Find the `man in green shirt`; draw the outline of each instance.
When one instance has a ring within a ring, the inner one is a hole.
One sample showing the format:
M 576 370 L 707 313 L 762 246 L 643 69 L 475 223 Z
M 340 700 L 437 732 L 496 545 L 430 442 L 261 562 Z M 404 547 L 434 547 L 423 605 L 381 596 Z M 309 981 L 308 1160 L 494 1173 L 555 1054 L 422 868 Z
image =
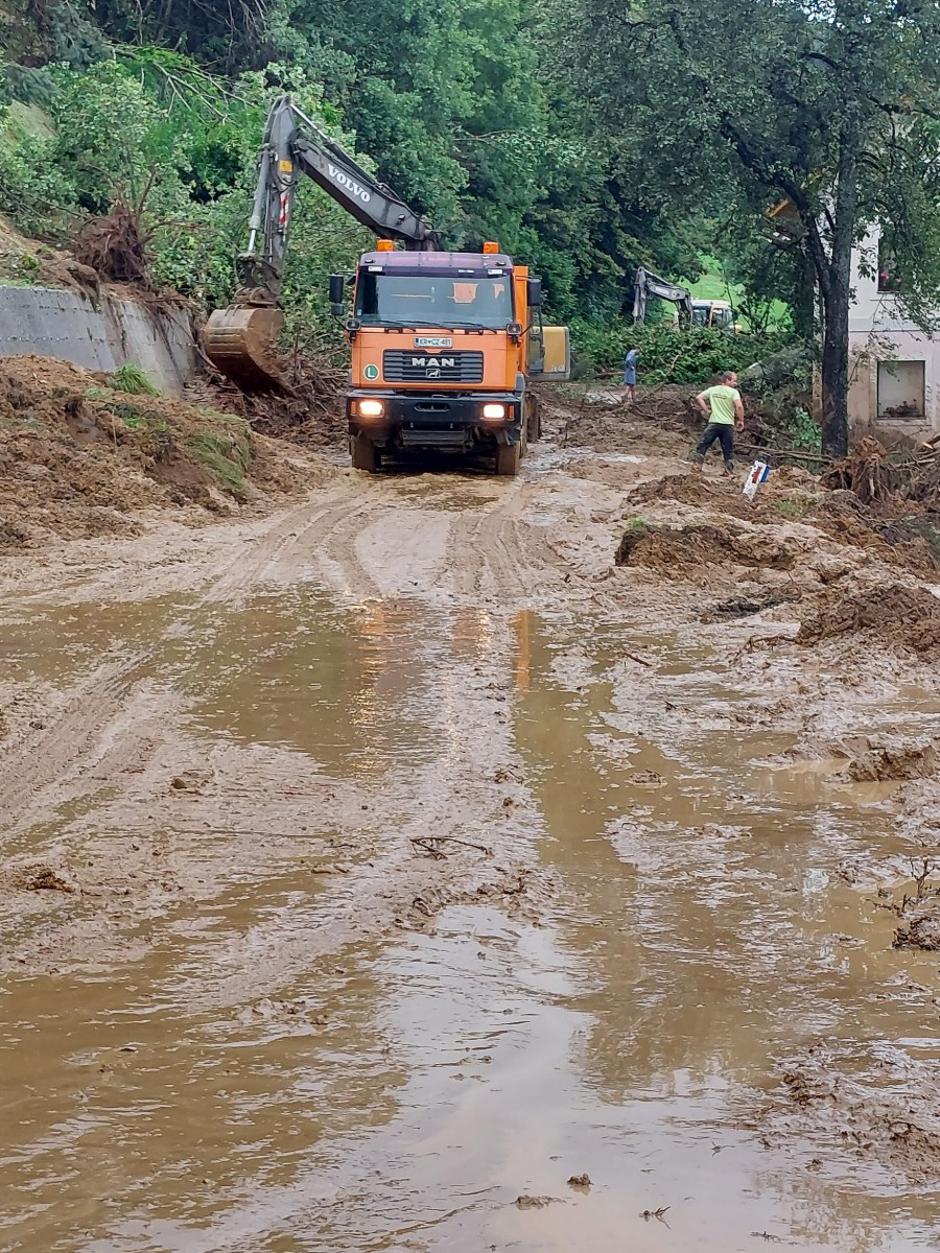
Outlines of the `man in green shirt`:
M 744 411 L 740 393 L 737 389 L 737 375 L 732 371 L 727 371 L 721 377 L 720 383 L 705 390 L 696 396 L 695 402 L 698 407 L 709 419 L 706 429 L 695 450 L 696 469 L 701 470 L 704 463 L 705 454 L 714 442 L 719 441 L 723 453 L 725 474 L 734 475 L 734 431 L 743 429 Z

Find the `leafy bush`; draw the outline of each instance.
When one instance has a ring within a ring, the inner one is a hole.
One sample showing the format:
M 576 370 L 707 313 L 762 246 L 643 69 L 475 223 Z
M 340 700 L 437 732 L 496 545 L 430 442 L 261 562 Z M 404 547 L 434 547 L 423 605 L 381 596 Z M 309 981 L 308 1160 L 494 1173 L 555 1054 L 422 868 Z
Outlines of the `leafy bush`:
M 579 320 L 572 323 L 572 333 L 575 349 L 597 369 L 619 369 L 629 347 L 639 351 L 638 374 L 643 384 L 654 385 L 660 383 L 704 384 L 725 370 L 735 370 L 741 373 L 784 347 L 788 337 L 783 333 L 765 336 L 731 333 L 703 327 L 676 328 L 667 324 L 634 327 L 619 319 L 603 326 Z
M 34 237 L 63 239 L 66 234 L 71 212 L 77 207 L 75 187 L 67 171 L 60 168 L 54 160 L 55 140 L 12 136 L 7 143 L 0 143 L 0 214 L 6 216 L 23 232 Z M 6 110 L 0 109 L 0 131 L 4 124 Z

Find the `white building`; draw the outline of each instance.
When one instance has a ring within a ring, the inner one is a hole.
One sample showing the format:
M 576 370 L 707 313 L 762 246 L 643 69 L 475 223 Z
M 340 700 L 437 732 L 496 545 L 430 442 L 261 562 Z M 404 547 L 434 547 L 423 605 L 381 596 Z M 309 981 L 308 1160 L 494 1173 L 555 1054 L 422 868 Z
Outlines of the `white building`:
M 940 335 L 925 335 L 901 310 L 892 289 L 890 258 L 879 256 L 879 232 L 872 231 L 853 255 L 852 296 L 849 317 L 850 378 L 849 415 L 852 426 L 872 423 L 918 436 L 940 431 Z

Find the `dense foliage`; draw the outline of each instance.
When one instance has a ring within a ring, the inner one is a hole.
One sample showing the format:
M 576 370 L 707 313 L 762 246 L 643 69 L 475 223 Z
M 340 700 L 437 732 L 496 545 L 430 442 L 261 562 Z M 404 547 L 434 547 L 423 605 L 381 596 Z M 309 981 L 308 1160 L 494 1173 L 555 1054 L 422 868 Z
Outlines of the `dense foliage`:
M 682 241 L 662 203 L 642 192 L 579 121 L 567 85 L 550 83 L 543 69 L 555 23 L 529 0 L 448 0 L 439 6 L 376 3 L 367 14 L 348 0 L 243 0 L 237 5 L 171 0 L 153 8 L 122 0 L 29 2 L 0 80 L 0 100 L 12 105 L 0 119 L 0 210 L 27 232 L 54 240 L 66 237 L 82 214 L 102 212 L 116 195 L 133 200 L 147 191 L 147 216 L 159 225 L 153 240 L 155 276 L 212 305 L 231 294 L 234 254 L 243 242 L 253 170 L 266 107 L 277 91 L 290 90 L 305 110 L 441 229 L 450 245 L 475 247 L 489 237 L 542 273 L 554 316 L 604 318 L 628 307 L 636 264 L 694 275 L 699 267 L 697 249 Z M 348 266 L 364 242 L 363 232 L 314 187 L 304 186 L 295 225 L 286 305 L 297 326 L 324 311 L 322 275 Z M 19 104 L 40 105 L 53 133 L 37 138 Z
M 623 134 L 629 157 L 642 156 L 681 214 L 699 210 L 726 221 L 729 241 L 752 290 L 767 279 L 784 285 L 804 324 L 814 280 L 822 309 L 822 375 L 825 443 L 829 451 L 844 453 L 847 435 L 848 335 L 852 251 L 870 223 L 891 224 L 901 301 L 921 323 L 931 324 L 940 280 L 940 5 L 934 0 L 622 0 L 577 0 L 566 45 L 569 76 L 579 83 L 605 134 Z M 771 226 L 766 213 L 776 202 L 787 209 Z M 780 252 L 776 273 L 766 262 L 772 246 Z M 643 73 L 624 73 L 624 66 L 643 66 Z
M 639 377 L 645 385 L 667 382 L 695 384 L 703 383 L 727 370 L 744 371 L 774 354 L 786 342 L 786 336 L 780 332 L 771 335 L 733 334 L 704 327 L 676 328 L 668 324 L 634 327 L 620 318 L 606 324 L 575 321 L 573 331 L 581 354 L 592 368 L 620 370 L 628 349 L 637 348 Z
M 437 5 L 377 0 L 366 10 L 350 0 L 168 0 L 155 7 L 130 0 L 8 0 L 0 61 L 0 210 L 26 232 L 57 242 L 72 236 L 82 220 L 120 199 L 144 207 L 154 275 L 210 307 L 227 301 L 233 287 L 233 259 L 244 240 L 256 151 L 270 99 L 285 89 L 324 127 L 441 229 L 450 245 L 474 247 L 490 237 L 542 274 L 552 316 L 574 322 L 582 349 L 605 362 L 621 353 L 638 263 L 674 279 L 694 280 L 708 255 L 743 293 L 740 307 L 753 331 L 773 330 L 784 316 L 806 342 L 816 331 L 816 290 L 824 310 L 823 364 L 831 447 L 838 446 L 844 410 L 848 253 L 872 220 L 891 222 L 894 266 L 910 311 L 926 325 L 940 284 L 938 0 L 776 0 L 574 0 L 443 0 Z M 329 334 L 323 281 L 327 272 L 348 269 L 367 237 L 353 221 L 309 182 L 299 196 L 285 299 L 291 328 Z M 747 343 L 737 337 L 715 349 L 736 364 Z M 790 213 L 771 222 L 767 210 L 785 200 Z

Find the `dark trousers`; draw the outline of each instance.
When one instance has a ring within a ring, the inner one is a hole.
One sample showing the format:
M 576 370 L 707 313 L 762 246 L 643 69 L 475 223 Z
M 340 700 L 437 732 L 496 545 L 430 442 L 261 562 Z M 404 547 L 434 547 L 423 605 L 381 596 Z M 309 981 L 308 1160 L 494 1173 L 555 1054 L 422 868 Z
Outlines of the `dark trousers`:
M 719 440 L 725 462 L 730 464 L 733 460 L 734 450 L 734 428 L 733 424 L 709 422 L 701 439 L 696 448 L 696 456 L 703 457 L 714 442 Z

